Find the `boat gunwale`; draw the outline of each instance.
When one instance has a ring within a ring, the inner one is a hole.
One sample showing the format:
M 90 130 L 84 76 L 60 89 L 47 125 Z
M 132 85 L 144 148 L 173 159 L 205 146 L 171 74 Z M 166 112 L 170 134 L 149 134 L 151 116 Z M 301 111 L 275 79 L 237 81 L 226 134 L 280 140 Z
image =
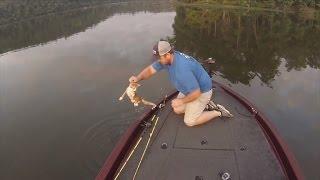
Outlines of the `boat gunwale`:
M 282 169 L 287 179 L 298 180 L 303 180 L 305 179 L 299 166 L 293 154 L 283 139 L 282 139 L 277 130 L 271 121 L 249 101 L 241 95 L 234 91 L 230 88 L 220 83 L 213 81 L 213 83 L 218 85 L 227 93 L 236 99 L 236 100 L 247 108 L 249 112 L 253 114 L 255 119 L 259 125 L 263 132 L 270 146 L 279 162 Z M 142 132 L 143 128 L 141 125 L 145 119 L 148 119 L 159 109 L 158 106 L 155 109 L 147 111 L 131 124 L 124 134 L 121 137 L 112 151 L 108 156 L 95 179 L 95 180 L 99 180 L 112 179 L 114 176 L 123 159 L 130 149 L 133 140 Z M 171 93 L 167 98 L 159 101 L 158 105 L 172 98 L 179 93 L 176 91 Z
M 294 155 L 287 144 L 280 135 L 277 129 L 274 125 L 271 120 L 270 120 L 254 105 L 244 97 L 230 88 L 220 83 L 214 81 L 214 83 L 218 84 L 222 89 L 237 100 L 243 105 L 247 108 L 247 110 L 253 114 L 255 118 L 254 118 L 262 129 L 265 136 L 268 142 L 276 156 L 280 164 L 283 171 L 288 179 L 293 180 L 303 180 L 305 179 L 300 167 Z
M 142 132 L 144 128 L 144 127 L 140 125 L 142 124 L 144 120 L 149 119 L 151 118 L 154 113 L 158 110 L 159 110 L 159 105 L 163 103 L 167 100 L 171 99 L 176 95 L 179 93 L 176 91 L 174 92 L 173 92 L 167 97 L 163 99 L 158 101 L 157 106 L 155 109 L 151 109 L 142 114 L 142 115 L 130 125 L 115 146 L 112 151 L 108 156 L 95 179 L 96 180 L 113 179 L 114 176 L 123 159 L 130 149 L 132 143 L 131 142 Z

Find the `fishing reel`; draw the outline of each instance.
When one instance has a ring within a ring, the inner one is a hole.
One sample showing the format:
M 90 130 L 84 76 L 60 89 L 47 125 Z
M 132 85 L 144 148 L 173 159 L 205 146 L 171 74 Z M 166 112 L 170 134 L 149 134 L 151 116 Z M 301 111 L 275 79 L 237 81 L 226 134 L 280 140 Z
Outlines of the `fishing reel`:
M 159 110 L 160 109 L 166 106 L 164 105 L 166 104 L 162 103 L 158 105 Z

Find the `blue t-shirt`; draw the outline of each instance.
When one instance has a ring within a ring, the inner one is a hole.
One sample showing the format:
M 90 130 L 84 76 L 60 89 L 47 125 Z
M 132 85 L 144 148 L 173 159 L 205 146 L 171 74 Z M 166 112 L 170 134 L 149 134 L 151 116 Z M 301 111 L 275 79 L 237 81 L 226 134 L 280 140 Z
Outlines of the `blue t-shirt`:
M 169 77 L 171 82 L 176 88 L 179 91 L 185 95 L 187 95 L 197 89 L 200 89 L 201 93 L 207 92 L 212 89 L 212 81 L 210 77 L 199 62 L 192 57 L 189 56 L 175 50 L 174 55 L 174 59 L 172 65 L 162 65 L 159 61 L 153 62 L 152 67 L 157 71 L 161 71 L 159 70 L 166 69 L 169 73 Z

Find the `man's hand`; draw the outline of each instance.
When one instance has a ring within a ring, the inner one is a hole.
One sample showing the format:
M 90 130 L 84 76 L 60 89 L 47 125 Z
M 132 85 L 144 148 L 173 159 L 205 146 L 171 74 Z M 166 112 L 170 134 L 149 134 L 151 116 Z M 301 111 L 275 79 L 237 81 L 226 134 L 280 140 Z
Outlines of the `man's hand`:
M 194 90 L 194 91 L 190 93 L 186 96 L 185 97 L 180 99 L 184 105 L 185 104 L 193 101 L 199 97 L 200 97 L 201 93 L 200 89 L 198 89 Z
M 171 103 L 172 107 L 174 107 L 175 108 L 184 104 L 183 100 L 179 98 L 175 98 L 177 99 L 172 100 L 172 105 Z
M 129 82 L 133 82 L 137 83 L 139 80 L 139 78 L 135 76 L 131 76 L 129 79 Z
M 129 78 L 129 82 L 136 82 L 136 83 L 142 80 L 148 79 L 150 77 L 156 73 L 156 70 L 151 66 L 153 65 L 150 65 L 144 69 L 138 76 L 132 76 Z

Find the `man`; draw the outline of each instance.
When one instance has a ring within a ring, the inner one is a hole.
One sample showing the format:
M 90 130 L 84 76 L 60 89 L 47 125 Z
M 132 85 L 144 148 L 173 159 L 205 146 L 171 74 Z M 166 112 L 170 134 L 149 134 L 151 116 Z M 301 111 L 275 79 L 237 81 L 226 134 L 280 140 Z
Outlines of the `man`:
M 129 82 L 136 82 L 147 79 L 160 70 L 165 69 L 168 71 L 171 83 L 173 84 L 180 93 L 178 95 L 172 102 L 171 106 L 176 114 L 184 114 L 184 121 L 187 126 L 193 126 L 205 123 L 214 118 L 223 116 L 228 117 L 233 117 L 222 105 L 215 109 L 218 110 L 204 111 L 212 96 L 212 81 L 208 74 L 201 65 L 200 63 L 193 58 L 177 51 L 174 51 L 168 42 L 164 41 L 160 41 L 153 47 L 154 54 L 160 59 L 147 67 L 137 76 L 130 77 Z

